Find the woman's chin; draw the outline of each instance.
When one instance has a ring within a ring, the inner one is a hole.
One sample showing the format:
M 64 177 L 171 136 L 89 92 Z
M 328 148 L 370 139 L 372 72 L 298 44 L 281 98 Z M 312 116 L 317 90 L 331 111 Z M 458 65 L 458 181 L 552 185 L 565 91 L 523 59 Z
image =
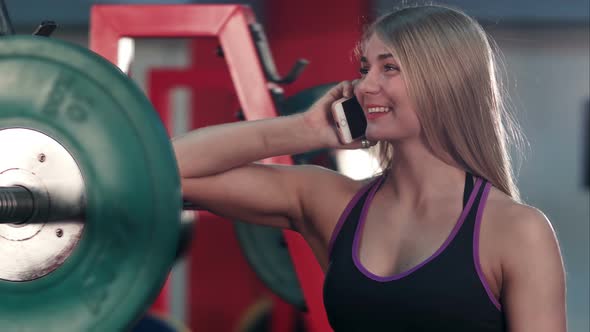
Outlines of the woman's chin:
M 407 139 L 411 137 L 410 135 L 405 135 L 401 133 L 397 133 L 390 131 L 386 133 L 382 131 L 378 132 L 378 131 L 367 130 L 365 133 L 365 139 L 366 139 L 373 142 L 380 141 L 390 141 L 388 142 L 402 141 Z
M 365 135 L 365 139 L 375 142 L 375 141 L 379 141 L 384 140 L 382 139 L 384 138 L 379 135 L 374 134 L 376 133 L 370 132 L 366 132 Z
M 373 140 L 375 138 L 372 132 L 370 131 L 365 131 L 365 136 L 364 134 L 365 139 L 369 140 Z

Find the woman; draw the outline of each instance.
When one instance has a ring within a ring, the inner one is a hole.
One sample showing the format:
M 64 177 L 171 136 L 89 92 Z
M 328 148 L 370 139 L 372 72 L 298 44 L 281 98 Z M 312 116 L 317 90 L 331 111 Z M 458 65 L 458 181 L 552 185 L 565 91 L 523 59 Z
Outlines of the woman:
M 566 331 L 564 271 L 558 243 L 550 223 L 542 212 L 521 202 L 513 178 L 509 153 L 509 136 L 517 130 L 503 107 L 492 48 L 482 28 L 471 18 L 456 10 L 440 6 L 421 6 L 401 9 L 378 19 L 367 31 L 360 45 L 361 77 L 355 85 L 345 82 L 332 89 L 303 114 L 265 120 L 228 124 L 200 129 L 174 140 L 185 198 L 222 216 L 298 231 L 306 239 L 326 273 L 324 300 L 331 325 L 337 331 L 423 331 Z M 355 149 L 376 143 L 384 166 L 383 174 L 365 181 L 357 181 L 335 172 L 314 166 L 261 165 L 253 162 L 272 156 L 295 154 L 318 148 Z M 336 100 L 354 95 L 359 99 L 368 120 L 365 140 L 347 145 L 340 144 L 329 116 L 331 104 Z

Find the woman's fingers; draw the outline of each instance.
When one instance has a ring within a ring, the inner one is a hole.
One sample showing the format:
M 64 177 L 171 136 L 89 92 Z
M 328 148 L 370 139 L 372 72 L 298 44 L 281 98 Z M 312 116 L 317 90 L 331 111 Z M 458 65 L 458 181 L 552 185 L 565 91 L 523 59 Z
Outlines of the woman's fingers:
M 354 90 L 352 82 L 348 81 L 344 81 L 343 83 L 342 81 L 343 97 L 348 98 L 352 98 L 354 95 Z
M 342 81 L 337 85 L 329 91 L 329 96 L 334 100 L 336 100 L 343 98 L 341 97 L 350 98 L 354 96 L 354 89 L 353 85 L 351 81 Z
M 363 139 L 359 139 L 352 142 L 343 146 L 342 147 L 342 148 L 347 149 L 367 149 L 376 145 L 379 142 L 374 141 L 370 141 L 364 138 Z

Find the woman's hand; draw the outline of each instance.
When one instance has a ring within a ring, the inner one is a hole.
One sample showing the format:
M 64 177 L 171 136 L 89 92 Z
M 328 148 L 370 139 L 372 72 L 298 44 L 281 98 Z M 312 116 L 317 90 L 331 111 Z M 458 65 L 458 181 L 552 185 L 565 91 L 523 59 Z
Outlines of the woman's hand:
M 352 98 L 354 95 L 354 87 L 355 81 L 344 81 L 331 89 L 313 104 L 308 111 L 303 114 L 306 124 L 319 133 L 319 137 L 323 140 L 323 145 L 329 148 L 348 149 L 353 149 L 366 148 L 362 143 L 362 139 L 359 139 L 349 144 L 342 144 L 338 137 L 337 130 L 331 111 L 333 103 L 342 98 Z M 376 145 L 376 142 L 370 142 L 370 146 Z

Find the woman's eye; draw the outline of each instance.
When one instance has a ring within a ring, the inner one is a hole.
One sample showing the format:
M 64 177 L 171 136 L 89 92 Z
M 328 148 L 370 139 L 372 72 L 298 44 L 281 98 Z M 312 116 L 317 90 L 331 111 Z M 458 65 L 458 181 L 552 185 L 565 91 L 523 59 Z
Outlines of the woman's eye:
M 361 75 L 365 75 L 368 74 L 369 69 L 367 68 L 359 68 L 359 72 Z
M 386 71 L 398 71 L 399 69 L 400 68 L 394 65 L 391 65 L 387 64 L 389 65 L 384 65 L 385 72 Z

